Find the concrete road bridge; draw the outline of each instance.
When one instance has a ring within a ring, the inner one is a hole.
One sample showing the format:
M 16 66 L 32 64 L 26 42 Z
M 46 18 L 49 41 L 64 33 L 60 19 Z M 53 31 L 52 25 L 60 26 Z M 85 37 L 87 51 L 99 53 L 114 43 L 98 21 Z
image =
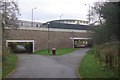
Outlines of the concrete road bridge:
M 30 47 L 28 48 L 31 49 L 30 52 L 34 52 L 36 50 L 48 49 L 49 47 L 49 49 L 54 47 L 57 48 L 70 48 L 90 46 L 92 43 L 92 35 L 93 33 L 87 29 L 88 25 L 87 27 L 82 25 L 78 26 L 80 25 L 77 25 L 73 24 L 75 25 L 63 24 L 61 26 L 61 23 L 57 23 L 57 24 L 46 25 L 46 27 L 20 27 L 16 29 L 6 28 L 7 34 L 8 34 L 6 44 L 8 46 L 12 43 L 18 44 L 21 45 L 22 43 L 26 44 L 28 43 Z M 65 27 L 69 27 L 70 25 L 70 27 L 75 26 L 74 28 L 67 28 Z M 62 28 L 59 27 L 62 26 Z M 55 25 L 57 26 L 54 26 Z

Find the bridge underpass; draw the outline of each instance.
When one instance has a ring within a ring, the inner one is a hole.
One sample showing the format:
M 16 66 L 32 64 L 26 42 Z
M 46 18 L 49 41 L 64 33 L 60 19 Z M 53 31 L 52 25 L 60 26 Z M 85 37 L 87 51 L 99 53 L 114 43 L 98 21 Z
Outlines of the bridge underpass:
M 34 40 L 7 40 L 6 43 L 7 41 L 6 46 L 8 46 L 10 48 L 13 53 L 32 53 L 34 50 Z

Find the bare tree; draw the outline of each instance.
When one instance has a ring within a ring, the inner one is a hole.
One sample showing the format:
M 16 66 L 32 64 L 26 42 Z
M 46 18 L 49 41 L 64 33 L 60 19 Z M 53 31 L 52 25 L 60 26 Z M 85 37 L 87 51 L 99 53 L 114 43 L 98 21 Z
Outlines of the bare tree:
M 2 18 L 4 26 L 5 27 L 18 27 L 18 23 L 17 14 L 19 14 L 19 11 L 18 6 L 16 1 L 12 0 L 1 0 L 0 3 L 0 11 L 2 14 Z
M 17 28 L 18 26 L 18 21 L 17 16 L 19 13 L 18 5 L 16 1 L 12 0 L 1 0 L 0 3 L 0 12 L 2 15 L 2 53 L 5 53 L 6 49 L 6 39 L 8 35 L 5 29 L 5 27 L 13 28 Z
M 102 16 L 103 16 L 101 12 L 101 6 L 105 3 L 101 2 L 96 2 L 95 1 L 94 6 L 91 6 L 91 10 L 89 14 L 90 16 L 90 20 L 94 23 L 98 23 L 96 22 L 100 23 L 101 26 L 104 22 L 105 21 Z

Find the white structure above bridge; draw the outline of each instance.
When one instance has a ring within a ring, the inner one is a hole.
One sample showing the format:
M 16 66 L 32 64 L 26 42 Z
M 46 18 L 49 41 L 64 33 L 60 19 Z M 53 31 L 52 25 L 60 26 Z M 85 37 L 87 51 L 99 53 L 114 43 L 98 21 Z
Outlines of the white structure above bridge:
M 89 25 L 89 21 L 80 20 L 74 19 L 63 19 L 59 20 L 55 20 L 51 21 L 48 22 L 61 23 L 68 24 L 72 24 L 85 25 Z

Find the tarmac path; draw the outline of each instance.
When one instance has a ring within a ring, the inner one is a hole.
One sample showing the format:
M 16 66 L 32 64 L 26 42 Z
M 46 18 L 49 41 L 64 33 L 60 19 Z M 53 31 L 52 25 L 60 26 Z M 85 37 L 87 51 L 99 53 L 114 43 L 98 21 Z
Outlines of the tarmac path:
M 15 72 L 14 72 L 7 78 L 77 78 L 76 71 L 76 69 L 81 60 L 86 53 L 87 50 L 88 52 L 88 48 L 82 48 L 79 50 L 77 50 L 71 53 L 65 55 L 59 56 L 45 56 L 41 55 L 29 54 L 17 54 L 18 57 L 18 61 L 17 66 Z

